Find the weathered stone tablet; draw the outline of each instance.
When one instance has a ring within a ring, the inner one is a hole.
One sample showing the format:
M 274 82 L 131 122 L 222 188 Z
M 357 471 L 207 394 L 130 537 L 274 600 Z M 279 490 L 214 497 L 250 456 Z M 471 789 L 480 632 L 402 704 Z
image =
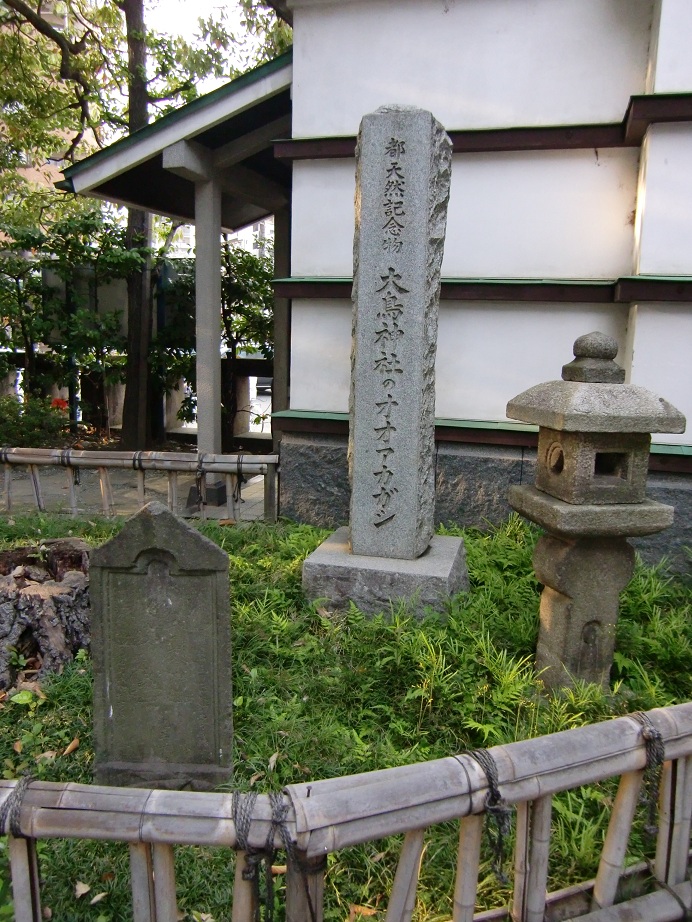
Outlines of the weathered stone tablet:
M 352 489 L 350 516 L 352 553 L 359 555 L 415 559 L 428 549 L 434 527 L 434 446 L 435 366 L 440 280 L 451 172 L 451 143 L 443 128 L 427 110 L 387 105 L 362 118 L 357 151 L 356 226 L 354 245 L 354 299 L 349 452 Z
M 92 552 L 90 573 L 94 694 L 95 775 L 98 783 L 169 788 L 209 789 L 229 779 L 231 770 L 232 717 L 230 620 L 227 553 L 160 504 L 153 501 L 127 522 L 118 536 Z

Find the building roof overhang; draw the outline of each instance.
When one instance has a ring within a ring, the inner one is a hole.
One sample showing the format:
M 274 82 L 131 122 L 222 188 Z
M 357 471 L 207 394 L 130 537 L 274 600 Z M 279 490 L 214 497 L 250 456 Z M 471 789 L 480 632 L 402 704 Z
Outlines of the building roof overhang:
M 274 159 L 273 141 L 291 135 L 291 106 L 292 55 L 290 51 L 178 109 L 66 169 L 59 188 L 154 212 L 192 223 L 194 219 L 195 182 L 216 179 L 222 187 L 222 223 L 225 230 L 237 229 L 274 212 L 287 203 L 290 195 L 290 166 Z

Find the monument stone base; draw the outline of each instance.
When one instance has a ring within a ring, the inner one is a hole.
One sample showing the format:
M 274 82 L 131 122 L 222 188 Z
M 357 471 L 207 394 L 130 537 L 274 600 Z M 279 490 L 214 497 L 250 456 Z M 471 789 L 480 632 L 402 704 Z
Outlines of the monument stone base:
M 182 764 L 165 762 L 156 759 L 143 762 L 126 762 L 122 761 L 96 762 L 94 772 L 96 783 L 102 785 L 126 787 L 152 788 L 166 790 L 214 791 L 220 785 L 229 781 L 232 774 L 232 768 L 202 764 Z
M 464 542 L 461 538 L 446 536 L 433 536 L 429 547 L 423 555 L 413 560 L 356 555 L 350 552 L 349 529 L 345 526 L 340 528 L 321 544 L 304 562 L 302 576 L 303 590 L 310 600 L 324 599 L 326 608 L 333 610 L 346 610 L 351 600 L 363 612 L 373 614 L 389 610 L 391 604 L 403 600 L 410 602 L 417 616 L 422 617 L 426 608 L 443 611 L 445 601 L 453 594 L 468 590 L 469 586 Z

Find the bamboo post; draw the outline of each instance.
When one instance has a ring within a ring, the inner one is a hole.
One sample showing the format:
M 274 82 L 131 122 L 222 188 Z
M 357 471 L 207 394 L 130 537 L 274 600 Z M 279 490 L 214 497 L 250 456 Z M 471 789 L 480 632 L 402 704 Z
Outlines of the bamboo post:
M 231 922 L 253 922 L 257 908 L 256 895 L 252 880 L 245 880 L 243 875 L 247 868 L 247 853 L 243 851 L 237 851 L 236 856 L 232 911 Z
M 29 472 L 35 499 L 36 506 L 39 511 L 45 512 L 45 506 L 42 493 L 39 470 L 38 465 L 33 464 L 29 466 Z
M 11 465 L 6 463 L 4 467 L 5 504 L 5 510 L 7 513 L 11 513 L 12 507 L 11 495 L 12 473 Z
M 70 505 L 71 515 L 76 516 L 78 513 L 77 501 L 75 485 L 75 470 L 68 466 L 65 470 L 67 481 Z
M 114 513 L 114 506 L 108 470 L 106 466 L 99 466 L 98 470 L 102 503 L 102 508 L 105 516 L 111 517 Z
M 147 843 L 132 843 L 129 845 L 133 915 L 133 922 L 156 922 L 156 913 L 154 893 L 154 883 L 151 846 Z
M 674 839 L 671 866 L 671 871 L 674 884 L 680 883 L 686 879 L 689 859 L 690 839 L 692 828 L 692 755 L 678 761 L 678 765 L 684 777 L 683 786 L 683 795 L 679 811 L 679 821 Z
M 286 922 L 323 922 L 324 904 L 324 880 L 325 860 L 324 856 L 309 858 L 303 853 L 298 852 L 295 860 L 288 862 L 286 898 Z
M 168 471 L 167 474 L 168 496 L 168 508 L 176 515 L 178 511 L 178 471 Z
M 173 846 L 166 844 L 155 843 L 152 847 L 156 922 L 177 922 L 177 906 L 175 888 L 174 859 Z
M 40 901 L 39 874 L 35 839 L 17 838 L 11 835 L 8 838 L 14 908 L 14 916 L 15 922 L 43 922 Z
M 663 766 L 659 798 L 659 826 L 655 862 L 655 874 L 658 880 L 670 885 L 680 883 L 686 877 L 686 860 L 681 853 L 689 854 L 689 821 L 686 822 L 685 813 L 689 813 L 690 807 L 685 804 L 686 796 L 686 778 L 687 772 L 686 760 L 682 760 L 666 761 Z M 675 879 L 679 872 L 681 864 L 684 870 L 680 880 Z M 687 826 L 687 840 L 680 840 Z M 691 796 L 688 790 L 687 799 Z
M 484 818 L 483 814 L 465 816 L 460 820 L 459 841 L 453 907 L 453 922 L 473 922 L 477 891 L 480 856 Z
M 592 910 L 613 905 L 623 867 L 632 824 L 637 806 L 643 778 L 643 771 L 627 772 L 622 775 L 611 814 L 605 841 L 594 886 L 591 906 Z
M 425 829 L 415 829 L 406 833 L 397 868 L 388 905 L 385 922 L 410 922 L 415 904 L 415 898 L 423 850 Z
M 266 466 L 266 471 L 264 475 L 264 517 L 265 521 L 271 524 L 275 524 L 277 517 L 277 469 L 275 464 L 268 463 Z
M 141 509 L 146 503 L 145 478 L 145 473 L 144 469 L 137 469 L 137 488 L 138 504 Z
M 235 512 L 233 494 L 233 474 L 225 474 L 226 482 L 226 514 L 229 519 L 234 519 L 237 523 L 238 519 L 236 517 Z
M 543 922 L 547 894 L 546 889 L 548 870 L 552 800 L 551 796 L 544 796 L 533 801 L 520 804 L 517 810 L 515 865 L 515 884 L 512 917 L 515 922 Z

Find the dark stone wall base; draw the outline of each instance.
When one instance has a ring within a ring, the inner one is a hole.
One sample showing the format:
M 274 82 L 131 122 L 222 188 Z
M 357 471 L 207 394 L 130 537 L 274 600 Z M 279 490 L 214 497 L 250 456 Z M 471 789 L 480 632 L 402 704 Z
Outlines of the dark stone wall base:
M 502 523 L 513 512 L 507 501 L 509 486 L 516 484 L 534 484 L 536 450 L 513 447 L 483 446 L 461 443 L 438 443 L 436 453 L 436 524 L 483 527 Z M 344 436 L 284 433 L 280 449 L 280 515 L 321 527 L 334 528 L 348 524 L 350 494 L 347 465 L 347 440 Z M 692 557 L 685 548 L 692 548 L 692 478 L 683 474 L 651 473 L 647 482 L 647 495 L 652 499 L 675 507 L 675 519 L 671 528 L 647 538 L 632 539 L 632 543 L 647 563 L 653 564 L 665 559 L 672 570 L 692 575 Z

